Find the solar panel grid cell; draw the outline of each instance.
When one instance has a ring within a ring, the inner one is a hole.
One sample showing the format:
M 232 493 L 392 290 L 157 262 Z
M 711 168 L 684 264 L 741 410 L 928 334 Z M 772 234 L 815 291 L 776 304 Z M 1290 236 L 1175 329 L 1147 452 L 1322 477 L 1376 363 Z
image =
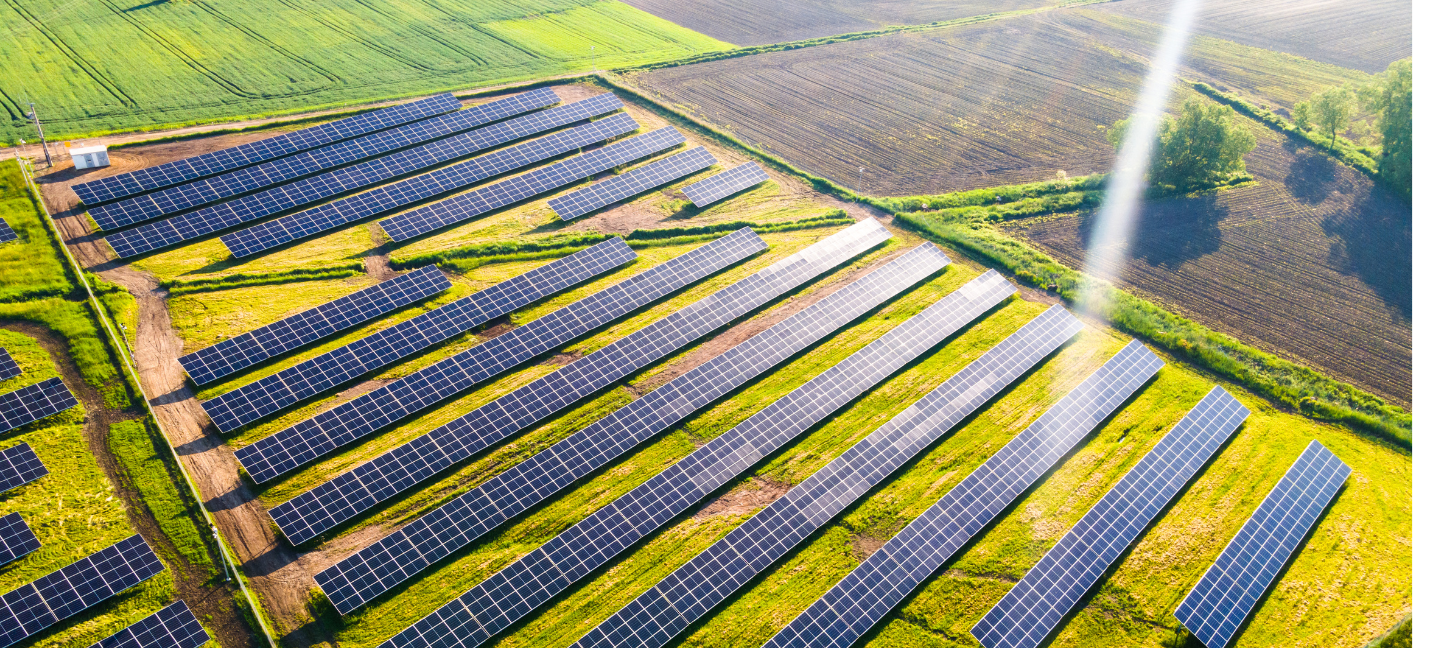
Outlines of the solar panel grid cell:
M 498 120 L 558 103 L 559 97 L 550 88 L 542 88 L 466 110 L 462 110 L 233 171 L 89 209 L 89 213 L 102 230 L 112 230 L 254 191 L 436 139 L 459 140 L 440 146 L 433 144 L 392 156 L 397 159 L 381 168 L 402 173 L 401 166 L 418 164 L 427 166 L 447 159 L 444 155 L 462 152 L 471 138 L 450 138 L 455 134 Z M 310 202 L 327 195 L 326 190 L 337 191 L 375 181 L 372 177 L 383 177 L 383 170 L 366 173 L 348 170 L 339 174 L 326 174 L 326 180 L 288 186 L 282 191 L 270 192 L 277 199 L 289 194 L 304 195 L 295 199 Z
M 684 143 L 684 136 L 671 126 L 622 140 L 599 149 L 571 157 L 546 167 L 463 194 L 381 221 L 381 226 L 393 241 L 405 241 L 499 208 L 511 205 L 646 156 Z
M 93 205 L 245 166 L 346 139 L 456 110 L 461 107 L 458 100 L 446 93 L 414 102 L 386 108 L 226 149 L 76 185 L 74 191 L 88 205 Z
M 644 596 L 631 602 L 580 639 L 576 646 L 662 646 L 880 482 L 1000 392 L 1081 330 L 1083 324 L 1062 309 L 1054 308 L 1031 321 L 847 451 L 653 586 Z
M 985 648 L 1029 648 L 1040 645 L 1111 565 L 1247 417 L 1250 411 L 1224 390 L 1217 386 L 1138 462 L 970 631 Z
M 691 506 L 759 460 L 842 407 L 1016 292 L 1014 288 L 992 271 L 961 288 L 906 321 L 633 490 L 625 494 L 381 645 L 386 648 L 435 648 L 474 645 L 504 629 Z
M 11 645 L 103 601 L 160 573 L 164 567 L 139 534 L 129 538 L 0 596 L 0 648 Z
M 0 518 L 0 565 L 7 564 L 40 548 L 41 544 L 19 513 L 12 513 Z
M 1317 441 L 1312 441 L 1292 465 L 1175 611 L 1176 618 L 1209 648 L 1223 648 L 1229 644 L 1269 588 L 1351 474 L 1352 469 Z
M 1140 343 L 1132 341 L 933 505 L 771 639 L 766 648 L 841 647 L 852 645 L 986 526 L 1107 417 L 1115 411 L 1162 367 L 1164 363 Z
M 4 492 L 37 479 L 49 473 L 48 471 L 31 447 L 23 442 L 0 451 L 0 493 Z
M 782 260 L 566 366 L 501 397 L 417 439 L 270 510 L 273 518 L 293 544 L 305 541 L 434 474 L 468 458 L 499 441 L 689 343 L 889 238 L 891 234 L 870 218 Z M 748 227 L 719 240 L 748 250 L 747 256 L 766 247 Z
M 177 601 L 158 612 L 92 645 L 91 648 L 198 648 L 208 642 L 210 638 L 198 620 L 183 601 Z
M 727 170 L 684 187 L 682 191 L 697 208 L 704 208 L 739 192 L 759 184 L 769 179 L 768 175 L 758 163 L 751 161 L 740 166 Z
M 179 358 L 179 363 L 197 384 L 206 384 L 299 348 L 336 333 L 443 292 L 452 286 L 437 266 L 430 265 L 366 288 L 354 293 Z
M 0 219 L 0 243 L 5 243 L 18 240 L 18 236 L 8 223 L 2 219 Z
M 820 339 L 948 264 L 948 259 L 935 245 L 927 243 L 699 366 L 444 505 L 317 575 L 315 580 L 341 613 L 348 613 L 451 552 L 434 548 L 464 545 L 663 430 Z M 1004 282 L 996 274 L 991 280 Z
M 17 377 L 23 373 L 16 362 L 10 355 L 7 350 L 0 348 L 0 380 L 6 380 Z
M 702 147 L 687 150 L 642 166 L 615 177 L 564 195 L 549 201 L 548 205 L 563 219 L 570 220 L 634 196 L 676 179 L 699 171 L 717 163 L 715 157 Z
M 74 407 L 78 402 L 59 378 L 53 378 L 0 396 L 0 433 L 21 426 Z

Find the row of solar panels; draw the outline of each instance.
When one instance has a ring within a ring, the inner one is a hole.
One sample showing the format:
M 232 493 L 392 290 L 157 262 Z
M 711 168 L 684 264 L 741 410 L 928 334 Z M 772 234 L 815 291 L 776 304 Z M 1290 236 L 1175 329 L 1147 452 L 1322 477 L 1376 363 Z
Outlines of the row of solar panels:
M 105 237 L 120 257 L 129 258 L 298 209 L 304 210 L 223 235 L 222 240 L 235 257 L 249 256 L 367 218 L 407 208 L 551 158 L 555 158 L 639 130 L 639 125 L 626 114 L 588 121 L 624 109 L 618 98 L 608 94 L 543 110 L 560 102 L 552 88 L 542 88 L 457 112 L 440 97 L 378 111 L 365 128 L 342 129 L 352 138 L 337 138 L 335 131 L 308 139 L 293 133 L 270 139 L 291 141 L 286 146 L 256 147 L 259 142 L 226 150 L 255 149 L 249 154 L 229 156 L 223 164 L 204 162 L 226 151 L 197 156 L 184 172 L 158 171 L 186 160 L 75 186 L 102 231 L 140 225 Z M 633 137 L 381 222 L 395 241 L 405 240 L 557 189 L 683 143 L 684 138 L 671 128 Z M 703 149 L 690 149 L 550 201 L 551 208 L 568 220 L 710 167 L 717 161 Z M 753 161 L 682 189 L 701 208 L 768 179 Z M 317 143 L 314 148 L 290 150 L 298 140 Z M 455 164 L 485 150 L 513 144 L 506 148 Z M 525 143 L 514 142 L 549 131 L 556 131 Z M 406 177 L 434 166 L 440 169 L 412 177 Z M 377 188 L 345 197 L 368 186 Z
M 19 238 L 17 234 L 6 221 L 0 218 L 0 244 L 15 241 Z
M 74 407 L 78 403 L 74 396 L 59 378 L 53 378 L 0 395 L 0 432 L 11 430 Z M 0 348 L 0 380 L 7 380 L 21 375 L 21 369 L 5 349 Z

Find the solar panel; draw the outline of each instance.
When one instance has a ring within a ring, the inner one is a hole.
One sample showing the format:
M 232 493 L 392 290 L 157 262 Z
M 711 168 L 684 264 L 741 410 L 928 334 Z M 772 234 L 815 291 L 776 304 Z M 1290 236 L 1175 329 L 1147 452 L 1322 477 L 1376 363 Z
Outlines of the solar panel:
M 947 265 L 949 259 L 932 244 L 927 243 L 641 397 L 599 421 L 570 436 L 318 574 L 315 580 L 339 611 L 347 613 L 570 484 L 797 353 Z M 995 274 L 993 281 L 1004 282 Z
M 567 530 L 382 644 L 384 648 L 434 648 L 474 645 L 499 632 L 707 496 L 771 452 L 793 440 L 806 429 L 829 416 L 1015 292 L 1013 286 L 987 273 L 924 310 L 698 450 Z
M 1317 441 L 1312 441 L 1290 468 L 1177 608 L 1175 617 L 1209 648 L 1225 648 L 1251 613 L 1351 474 L 1352 469 Z
M 0 596 L 0 648 L 14 644 L 150 578 L 165 569 L 139 534 L 129 538 Z
M 766 648 L 842 647 L 854 644 L 1004 510 L 1160 370 L 1164 363 L 1139 342 L 1133 341 L 1080 384 L 855 569 L 769 641 Z
M 720 201 L 743 190 L 753 187 L 769 179 L 768 174 L 754 160 L 684 187 L 682 191 L 696 207 L 703 208 Z
M 1062 308 L 1055 307 L 1023 326 L 931 392 L 685 564 L 581 638 L 576 647 L 661 646 L 697 620 L 956 425 L 1080 331 L 1084 325 Z
M 544 88 L 475 108 L 442 115 L 419 122 L 241 169 L 89 209 L 89 213 L 102 230 L 112 230 L 285 183 L 384 154 L 383 162 L 377 160 L 269 190 L 263 203 L 277 211 L 300 204 L 315 202 L 342 192 L 477 151 L 475 144 L 497 138 L 473 133 L 456 134 L 505 118 L 560 102 L 552 89 Z M 520 137 L 513 128 L 504 128 L 497 144 Z M 386 154 L 433 140 L 442 140 L 387 156 Z
M 40 543 L 19 513 L 12 513 L 0 518 L 0 565 L 7 564 L 40 548 Z
M 160 611 L 91 646 L 91 648 L 199 648 L 211 639 L 201 624 L 183 601 L 176 601 Z
M 230 431 L 456 336 L 496 318 L 632 261 L 636 256 L 621 239 L 614 238 L 462 298 L 266 377 L 201 404 L 221 431 Z M 263 446 L 238 451 L 243 458 L 262 451 Z M 319 417 L 326 420 L 337 414 L 323 413 Z M 251 476 L 260 480 L 264 470 Z
M 18 236 L 8 223 L 2 219 L 0 219 L 0 243 L 4 243 L 18 240 Z
M 1015 648 L 1039 646 L 1065 616 L 1095 584 L 1116 559 L 1128 547 L 1246 418 L 1250 411 L 1220 387 L 1216 387 L 1129 471 L 970 631 L 985 648 Z
M 430 199 L 504 174 L 508 172 L 637 130 L 640 125 L 626 113 L 539 138 L 468 161 L 289 215 L 222 236 L 221 240 L 236 257 L 246 257 L 313 235 Z
M 179 362 L 196 383 L 203 385 L 304 346 L 336 333 L 443 292 L 452 286 L 437 266 L 431 265 L 382 282 L 346 296 L 179 358 Z
M 671 126 L 622 140 L 599 149 L 571 157 L 546 167 L 463 194 L 381 221 L 381 226 L 389 237 L 396 242 L 408 240 L 496 209 L 518 203 L 579 180 L 678 145 L 684 142 L 684 136 Z
M 476 454 L 498 442 L 713 331 L 890 237 L 890 233 L 871 218 L 782 260 L 566 366 L 520 388 L 270 510 L 272 518 L 293 544 L 304 542 L 425 479 Z M 765 246 L 747 227 L 731 243 L 757 252 Z
M 0 451 L 0 494 L 47 475 L 48 471 L 28 443 L 21 443 Z
M 460 102 L 448 93 L 401 105 L 390 107 L 249 143 L 155 166 L 75 185 L 73 189 L 84 203 L 91 206 L 276 158 L 459 109 Z
M 551 200 L 547 203 L 562 219 L 569 220 L 632 197 L 681 177 L 697 172 L 717 163 L 716 158 L 702 147 L 687 150 L 645 165 L 617 176 Z
M 451 161 L 507 141 L 515 131 L 510 122 L 503 123 L 364 163 L 299 181 L 108 236 L 107 240 L 119 254 L 128 257 L 210 234 L 302 206 L 323 201 L 356 188 L 383 183 L 410 172 Z M 606 125 L 588 124 L 491 153 L 484 156 L 311 209 L 282 219 L 287 224 L 295 221 L 314 222 L 318 214 L 332 217 L 327 229 L 371 215 L 352 213 L 347 208 L 373 204 L 377 193 L 381 202 L 400 200 L 400 204 L 419 202 L 424 196 L 417 194 L 416 188 L 437 192 L 438 186 L 450 183 L 456 188 L 492 177 L 634 129 L 616 130 L 632 121 L 628 117 Z M 565 124 L 547 125 L 546 116 L 557 117 L 550 110 L 518 119 L 537 132 Z M 606 108 L 607 102 L 599 96 L 592 102 L 573 111 L 566 107 L 553 109 L 571 114 Z M 320 231 L 303 228 L 305 236 Z
M 78 402 L 59 378 L 53 378 L 0 396 L 0 432 L 7 431 L 74 407 Z
M 22 371 L 14 359 L 9 354 L 7 350 L 0 348 L 0 380 L 7 380 L 21 375 Z

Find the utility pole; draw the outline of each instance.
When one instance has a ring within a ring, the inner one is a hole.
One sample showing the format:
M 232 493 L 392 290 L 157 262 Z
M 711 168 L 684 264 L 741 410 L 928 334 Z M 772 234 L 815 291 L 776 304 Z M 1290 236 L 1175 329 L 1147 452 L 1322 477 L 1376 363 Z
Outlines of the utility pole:
M 30 117 L 39 135 L 41 145 L 44 152 L 47 164 L 47 168 L 53 168 L 53 164 L 40 120 L 36 111 L 34 101 L 29 101 L 30 111 L 27 116 Z

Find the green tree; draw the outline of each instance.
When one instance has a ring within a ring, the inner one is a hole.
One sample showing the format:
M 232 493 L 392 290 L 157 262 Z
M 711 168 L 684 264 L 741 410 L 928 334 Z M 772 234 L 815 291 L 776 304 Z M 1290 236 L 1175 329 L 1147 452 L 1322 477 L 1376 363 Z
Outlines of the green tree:
M 1412 61 L 1407 59 L 1392 63 L 1386 71 L 1377 76 L 1376 82 L 1361 91 L 1361 96 L 1368 109 L 1378 114 L 1377 124 L 1381 141 L 1381 157 L 1379 161 L 1379 172 L 1382 179 L 1407 195 L 1411 194 L 1412 100 Z
M 1229 107 L 1191 98 L 1184 105 L 1178 118 L 1167 116 L 1160 125 L 1150 164 L 1149 181 L 1156 185 L 1166 185 L 1181 190 L 1215 184 L 1245 170 L 1244 155 L 1255 148 L 1255 138 L 1248 130 L 1231 119 L 1235 112 Z M 1106 135 L 1118 149 L 1122 144 L 1130 123 L 1128 119 L 1116 123 Z
M 1342 87 L 1333 87 L 1314 94 L 1309 102 L 1316 128 L 1329 134 L 1331 138 L 1330 148 L 1334 148 L 1338 133 L 1347 129 L 1355 109 L 1354 93 L 1349 89 Z
M 1292 112 L 1293 120 L 1296 126 L 1303 131 L 1311 130 L 1312 125 L 1311 110 L 1309 102 L 1297 102 Z

